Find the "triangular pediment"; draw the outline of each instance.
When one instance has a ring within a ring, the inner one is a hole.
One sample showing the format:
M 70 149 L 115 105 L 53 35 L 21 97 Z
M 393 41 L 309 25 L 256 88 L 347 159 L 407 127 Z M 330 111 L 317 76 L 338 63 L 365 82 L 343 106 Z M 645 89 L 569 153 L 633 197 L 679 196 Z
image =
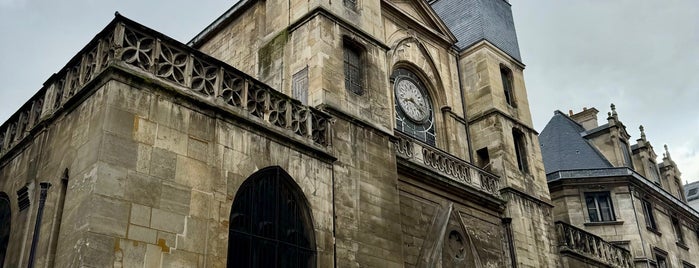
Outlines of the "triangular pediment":
M 398 12 L 404 19 L 412 22 L 433 33 L 438 35 L 446 40 L 456 42 L 456 38 L 454 36 L 443 22 L 430 6 L 423 0 L 382 0 L 384 6 L 391 8 Z

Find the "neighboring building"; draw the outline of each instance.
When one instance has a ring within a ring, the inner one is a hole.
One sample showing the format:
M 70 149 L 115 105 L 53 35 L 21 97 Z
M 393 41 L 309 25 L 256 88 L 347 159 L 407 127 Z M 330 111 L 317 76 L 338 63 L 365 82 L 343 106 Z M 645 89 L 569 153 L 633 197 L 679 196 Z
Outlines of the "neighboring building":
M 0 128 L 0 264 L 10 267 L 269 267 L 284 265 L 299 267 L 560 267 L 553 221 L 545 171 L 529 108 L 510 5 L 504 0 L 415 0 L 319 1 L 241 0 L 186 45 L 119 15 L 58 72 Z M 629 259 L 621 255 L 602 262 L 625 264 Z
M 699 264 L 699 214 L 687 205 L 681 181 L 680 173 L 665 146 L 662 162 L 657 163 L 654 148 L 646 138 L 643 127 L 640 127 L 640 137 L 635 144 L 631 144 L 629 135 L 612 105 L 605 124 L 598 125 L 597 116 L 598 110 L 594 108 L 584 110 L 575 114 L 566 115 L 557 110 L 539 136 L 549 187 L 554 208 L 554 218 L 561 227 L 559 233 L 565 228 L 572 244 L 580 246 L 589 255 L 605 256 L 608 245 L 599 249 L 594 244 L 606 242 L 625 249 L 632 255 L 636 267 L 694 267 Z M 582 239 L 576 235 L 583 231 L 595 235 Z
M 697 181 L 687 184 L 684 185 L 685 195 L 687 199 L 688 204 L 694 209 L 698 211 L 699 211 L 699 181 Z

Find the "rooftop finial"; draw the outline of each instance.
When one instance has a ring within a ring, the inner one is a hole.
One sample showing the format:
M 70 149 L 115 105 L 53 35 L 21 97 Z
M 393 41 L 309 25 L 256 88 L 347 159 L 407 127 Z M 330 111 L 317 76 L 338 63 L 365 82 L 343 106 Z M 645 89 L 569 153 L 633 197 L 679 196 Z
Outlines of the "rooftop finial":
M 617 115 L 615 103 L 614 105 L 612 102 L 610 106 L 612 111 L 611 114 L 614 118 L 617 118 Z
M 639 127 L 641 138 L 641 139 L 646 140 L 646 136 L 645 134 L 643 125 L 640 125 Z
M 665 154 L 664 152 L 664 157 L 669 158 L 667 159 L 671 159 L 667 144 L 664 144 Z

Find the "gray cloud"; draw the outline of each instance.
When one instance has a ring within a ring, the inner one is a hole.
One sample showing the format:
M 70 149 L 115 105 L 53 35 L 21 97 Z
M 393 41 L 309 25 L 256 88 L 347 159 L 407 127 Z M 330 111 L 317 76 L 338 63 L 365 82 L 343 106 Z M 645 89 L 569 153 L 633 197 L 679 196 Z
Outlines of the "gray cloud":
M 646 127 L 646 134 L 654 145 L 657 153 L 662 154 L 662 144 L 668 143 L 673 159 L 677 162 L 685 180 L 699 180 L 699 124 L 697 120 L 699 113 L 699 75 L 695 75 L 699 68 L 699 5 L 694 1 L 574 1 L 542 1 L 511 1 L 524 63 L 527 64 L 525 79 L 536 129 L 541 130 L 552 116 L 552 111 L 557 109 L 567 112 L 570 108 L 576 112 L 585 107 L 597 107 L 600 111 L 600 122 L 605 120 L 610 103 L 615 103 L 620 117 L 632 135 L 638 138 L 638 126 L 642 124 Z
M 579 110 L 583 107 L 598 107 L 603 121 L 610 102 L 616 103 L 621 118 L 633 135 L 638 136 L 637 125 L 643 124 L 649 137 L 660 154 L 663 143 L 669 143 L 673 157 L 679 164 L 685 179 L 699 180 L 699 107 L 696 103 L 699 96 L 699 49 L 699 7 L 694 0 L 604 1 L 563 1 L 541 0 L 521 1 L 511 0 L 523 59 L 526 65 L 525 78 L 536 129 L 541 130 L 557 108 L 563 111 L 570 109 Z M 112 19 L 115 11 L 183 42 L 187 41 L 236 2 L 234 1 L 211 0 L 193 1 L 106 1 L 84 0 L 57 1 L 37 0 L 0 0 L 0 36 L 4 37 L 0 45 L 0 79 L 3 83 L 0 93 L 0 121 L 4 121 L 40 88 L 47 78 L 66 64 L 69 59 Z

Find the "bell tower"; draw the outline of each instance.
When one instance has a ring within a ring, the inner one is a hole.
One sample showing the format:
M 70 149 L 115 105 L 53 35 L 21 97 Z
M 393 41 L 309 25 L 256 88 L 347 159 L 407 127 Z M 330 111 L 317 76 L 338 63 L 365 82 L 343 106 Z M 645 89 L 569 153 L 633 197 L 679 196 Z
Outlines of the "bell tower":
M 438 0 L 430 2 L 432 6 L 459 40 L 457 44 L 459 73 L 469 129 L 471 149 L 475 164 L 501 177 L 501 196 L 507 201 L 503 224 L 510 234 L 509 241 L 510 261 L 518 267 L 557 267 L 555 250 L 550 198 L 536 130 L 533 126 L 523 75 L 524 65 L 521 60 L 510 4 L 503 0 Z

